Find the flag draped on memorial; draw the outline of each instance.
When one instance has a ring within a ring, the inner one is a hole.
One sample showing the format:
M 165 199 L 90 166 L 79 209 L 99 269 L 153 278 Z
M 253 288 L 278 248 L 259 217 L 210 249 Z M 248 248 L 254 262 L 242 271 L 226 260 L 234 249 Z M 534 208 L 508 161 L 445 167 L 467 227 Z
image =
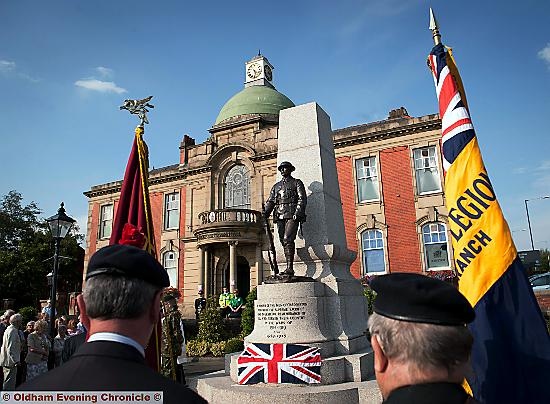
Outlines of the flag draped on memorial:
M 428 64 L 433 75 L 439 102 L 439 111 L 442 122 L 442 151 L 445 176 L 445 194 L 456 269 L 459 279 L 459 290 L 464 294 L 475 309 L 476 319 L 470 326 L 474 341 L 471 359 L 473 374 L 466 379 L 475 398 L 484 403 L 535 403 L 550 402 L 550 390 L 546 384 L 550 378 L 550 340 L 545 323 L 513 242 L 510 231 L 496 197 L 495 191 L 485 168 L 457 69 L 451 54 L 439 41 L 437 25 L 433 23 L 432 29 L 437 42 L 428 59 Z
M 148 187 L 148 150 L 143 137 L 144 129 L 142 125 L 135 128 L 135 137 L 122 184 L 120 198 L 117 205 L 116 213 L 110 240 L 110 244 L 128 244 L 143 248 L 156 258 L 156 250 Z M 160 355 L 161 331 L 160 323 L 155 328 L 150 341 L 146 350 L 146 360 L 149 366 L 158 371 L 160 367 Z
M 321 360 L 321 356 L 317 347 L 291 344 L 278 344 L 248 343 L 238 358 L 238 384 L 272 383 L 282 383 L 309 384 L 320 383 L 321 378 L 320 374 Z

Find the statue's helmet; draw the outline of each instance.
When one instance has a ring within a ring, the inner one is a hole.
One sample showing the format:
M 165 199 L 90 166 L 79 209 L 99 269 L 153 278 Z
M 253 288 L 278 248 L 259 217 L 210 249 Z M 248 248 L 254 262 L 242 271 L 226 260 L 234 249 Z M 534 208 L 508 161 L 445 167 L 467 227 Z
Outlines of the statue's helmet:
M 295 171 L 295 167 L 289 162 L 288 161 L 284 161 L 278 166 L 278 170 L 280 171 L 285 167 L 289 167 L 291 171 Z

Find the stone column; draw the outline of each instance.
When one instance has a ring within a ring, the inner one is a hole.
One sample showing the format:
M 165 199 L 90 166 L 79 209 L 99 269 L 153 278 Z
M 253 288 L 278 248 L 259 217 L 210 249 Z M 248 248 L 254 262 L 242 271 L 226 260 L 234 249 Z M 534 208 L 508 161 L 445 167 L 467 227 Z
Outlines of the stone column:
M 235 289 L 237 284 L 237 262 L 236 247 L 238 243 L 238 241 L 228 241 L 230 252 L 229 256 L 230 260 L 230 290 L 231 294 Z
M 198 287 L 198 291 L 203 290 L 204 292 L 204 279 L 205 269 L 204 252 L 205 248 L 203 247 L 199 247 L 199 259 L 200 263 L 199 266 Z
M 204 293 L 205 297 L 209 297 L 209 292 L 210 278 L 209 280 L 210 265 L 209 252 L 207 247 L 204 247 L 203 250 L 204 273 Z
M 256 277 L 257 285 L 258 285 L 262 284 L 263 280 L 263 258 L 262 249 L 260 244 L 259 243 L 256 247 Z

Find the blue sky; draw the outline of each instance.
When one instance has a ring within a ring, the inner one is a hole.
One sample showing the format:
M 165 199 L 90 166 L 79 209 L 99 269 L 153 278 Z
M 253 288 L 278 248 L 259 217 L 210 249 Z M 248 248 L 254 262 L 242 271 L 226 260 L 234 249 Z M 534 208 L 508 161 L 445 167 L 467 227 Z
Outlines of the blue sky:
M 130 150 L 136 118 L 118 108 L 124 99 L 155 95 L 145 137 L 150 149 L 150 165 L 157 168 L 179 162 L 179 143 L 186 132 L 201 142 L 205 139 L 222 105 L 244 86 L 244 63 L 260 50 L 275 67 L 274 84 L 296 104 L 317 101 L 331 117 L 333 129 L 387 118 L 388 111 L 404 105 L 413 117 L 437 112 L 435 89 L 425 61 L 433 43 L 428 26 L 428 7 L 433 6 L 440 24 L 444 43 L 453 47 L 466 89 L 470 109 L 488 170 L 519 249 L 529 249 L 524 200 L 550 194 L 550 141 L 548 121 L 550 109 L 550 1 L 426 1 L 422 0 L 308 1 L 231 1 L 189 2 L 169 0 L 155 2 L 138 0 L 55 1 L 5 0 L 0 2 L 0 115 L 1 119 L 0 196 L 14 189 L 22 193 L 26 201 L 36 200 L 46 216 L 53 215 L 63 200 L 69 215 L 78 219 L 84 232 L 88 199 L 82 194 L 93 185 L 121 179 Z M 550 248 L 550 199 L 528 202 L 536 248 Z

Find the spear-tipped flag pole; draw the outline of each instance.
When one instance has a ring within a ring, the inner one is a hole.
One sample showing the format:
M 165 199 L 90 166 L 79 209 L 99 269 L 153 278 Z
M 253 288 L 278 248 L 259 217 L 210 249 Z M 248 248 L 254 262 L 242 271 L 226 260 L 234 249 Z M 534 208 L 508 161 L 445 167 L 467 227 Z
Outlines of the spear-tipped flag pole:
M 120 198 L 118 202 L 110 240 L 110 244 L 125 244 L 143 248 L 156 258 L 156 249 L 149 193 L 148 177 L 149 173 L 148 154 L 148 147 L 143 139 L 144 125 L 149 123 L 147 116 L 148 108 L 155 108 L 148 102 L 153 98 L 151 96 L 141 100 L 126 100 L 120 109 L 125 109 L 139 117 L 140 123 L 135 130 L 135 136 L 131 152 L 128 161 L 121 189 Z M 160 370 L 161 325 L 159 321 L 152 334 L 146 350 L 146 360 L 149 366 L 158 371 Z
M 476 399 L 484 403 L 550 403 L 550 390 L 547 386 L 550 375 L 550 338 L 543 318 L 512 239 L 510 230 L 506 222 L 484 165 L 467 104 L 463 87 L 450 49 L 443 46 L 438 24 L 434 14 L 430 8 L 430 25 L 435 45 L 428 58 L 428 64 L 433 76 L 439 103 L 439 111 L 442 122 L 442 139 L 441 144 L 445 174 L 445 194 L 456 269 L 459 280 L 459 290 L 464 294 L 475 309 L 477 319 L 469 326 L 474 338 L 471 360 L 473 374 L 467 377 L 467 384 Z

